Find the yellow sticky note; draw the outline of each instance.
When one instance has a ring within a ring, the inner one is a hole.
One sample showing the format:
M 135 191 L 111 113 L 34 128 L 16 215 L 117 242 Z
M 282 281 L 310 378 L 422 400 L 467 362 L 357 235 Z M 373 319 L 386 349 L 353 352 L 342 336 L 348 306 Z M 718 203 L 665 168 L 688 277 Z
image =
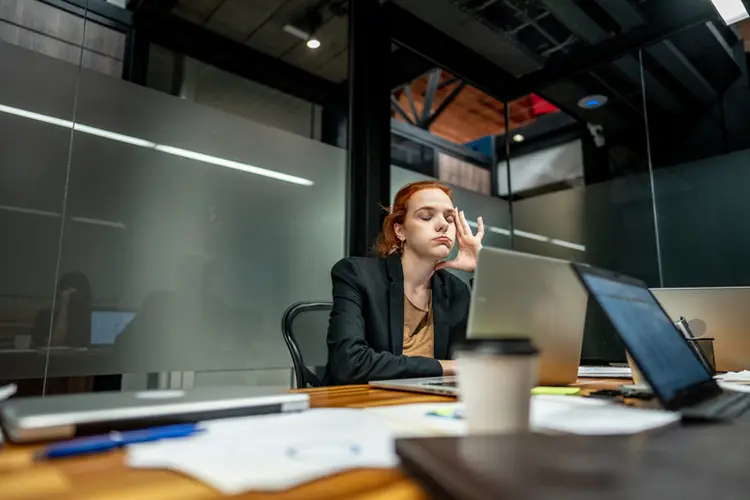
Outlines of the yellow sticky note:
M 532 395 L 577 395 L 581 393 L 581 389 L 576 387 L 551 387 L 539 386 L 532 389 Z

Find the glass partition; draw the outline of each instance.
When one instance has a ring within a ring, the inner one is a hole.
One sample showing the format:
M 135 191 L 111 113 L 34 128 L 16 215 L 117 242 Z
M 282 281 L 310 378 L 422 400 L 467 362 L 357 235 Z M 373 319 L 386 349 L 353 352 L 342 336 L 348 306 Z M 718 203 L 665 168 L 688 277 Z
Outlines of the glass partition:
M 248 118 L 251 101 L 278 91 L 236 81 L 228 96 L 236 97 L 241 112 L 226 113 L 232 102 L 214 103 L 216 85 L 199 88 L 198 99 L 140 86 L 87 66 L 81 56 L 73 63 L 0 41 L 0 57 L 4 70 L 0 79 L 0 124 L 8 140 L 1 149 L 0 218 L 4 244 L 1 251 L 0 338 L 0 380 L 31 380 L 37 393 L 177 387 L 218 383 L 289 385 L 291 360 L 279 329 L 282 314 L 294 301 L 330 299 L 330 268 L 345 253 L 346 183 L 346 151 L 319 142 L 319 114 L 313 104 L 279 97 L 277 121 L 269 124 L 270 102 L 256 119 Z M 78 18 L 87 49 L 104 53 L 103 38 L 84 35 L 95 29 L 93 20 Z M 223 84 L 236 77 L 203 67 L 198 69 Z
M 56 12 L 48 6 L 33 0 L 10 0 L 0 10 L 0 99 L 0 183 L 0 250 L 0 385 L 10 382 L 18 383 L 20 395 L 37 395 L 44 392 L 49 336 L 59 333 L 52 328 L 53 311 L 60 311 L 73 280 L 60 281 L 58 267 L 68 178 L 71 128 L 74 119 L 77 90 L 77 66 L 84 61 L 82 46 L 84 38 L 82 21 L 74 16 Z M 81 384 L 81 380 L 62 381 L 66 389 L 74 390 Z M 57 23 L 43 23 L 56 15 Z
M 750 88 L 748 77 L 747 40 L 749 34 L 745 23 L 729 29 L 718 20 L 678 33 L 667 41 L 674 49 L 674 57 L 680 56 L 677 68 L 663 67 L 663 62 L 644 55 L 644 66 L 661 72 L 663 80 L 681 100 L 677 110 L 665 109 L 656 102 L 658 89 L 647 83 L 645 89 L 649 102 L 648 124 L 650 135 L 659 236 L 665 287 L 723 286 L 750 286 L 750 269 L 746 256 L 750 243 L 745 221 L 750 211 L 750 179 L 747 167 L 750 156 Z
M 498 167 L 498 179 L 501 193 L 511 193 L 513 218 L 513 243 L 516 250 L 587 263 L 637 277 L 656 287 L 660 282 L 659 267 L 650 176 L 640 68 L 640 54 L 636 52 L 618 60 L 604 64 L 509 103 L 510 132 L 498 143 L 508 141 L 509 158 L 501 151 Z M 594 301 L 589 301 L 582 357 L 584 362 L 599 363 L 625 360 L 623 346 Z

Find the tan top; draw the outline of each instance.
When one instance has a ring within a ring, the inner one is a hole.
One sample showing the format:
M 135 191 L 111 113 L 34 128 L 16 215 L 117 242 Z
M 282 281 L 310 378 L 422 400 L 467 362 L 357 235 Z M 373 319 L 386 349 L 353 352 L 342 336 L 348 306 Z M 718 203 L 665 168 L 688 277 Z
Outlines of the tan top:
M 405 295 L 404 298 L 404 325 L 403 348 L 403 355 L 410 356 L 415 356 L 434 357 L 434 325 L 431 295 L 426 309 L 422 309 L 414 305 Z

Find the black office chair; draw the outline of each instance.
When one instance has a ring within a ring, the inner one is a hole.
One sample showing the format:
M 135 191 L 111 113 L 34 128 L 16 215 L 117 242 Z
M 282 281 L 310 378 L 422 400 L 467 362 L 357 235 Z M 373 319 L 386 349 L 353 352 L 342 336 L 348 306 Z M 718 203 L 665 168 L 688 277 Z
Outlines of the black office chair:
M 332 308 L 332 302 L 299 302 L 289 307 L 282 316 L 282 333 L 293 362 L 295 377 L 297 388 L 316 387 L 322 386 L 321 377 L 308 367 L 321 369 L 327 362 L 327 350 L 326 339 L 329 316 Z

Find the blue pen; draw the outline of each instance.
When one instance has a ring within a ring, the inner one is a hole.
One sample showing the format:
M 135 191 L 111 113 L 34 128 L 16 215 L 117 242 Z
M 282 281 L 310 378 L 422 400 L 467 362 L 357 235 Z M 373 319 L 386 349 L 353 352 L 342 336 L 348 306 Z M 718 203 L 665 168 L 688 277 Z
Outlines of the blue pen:
M 102 452 L 107 451 L 127 445 L 174 438 L 188 437 L 204 430 L 199 424 L 187 423 L 123 432 L 112 432 L 106 435 L 97 436 L 77 439 L 51 445 L 35 456 L 41 459 L 50 459 Z

